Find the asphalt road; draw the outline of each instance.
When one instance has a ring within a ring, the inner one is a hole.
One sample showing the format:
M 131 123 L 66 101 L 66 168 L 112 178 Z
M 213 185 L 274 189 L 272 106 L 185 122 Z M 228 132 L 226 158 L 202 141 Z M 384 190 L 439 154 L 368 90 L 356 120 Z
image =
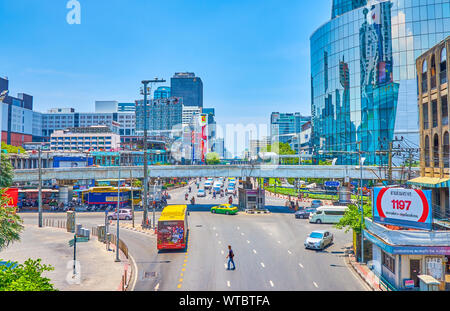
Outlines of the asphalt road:
M 134 289 L 139 291 L 168 290 L 212 291 L 219 290 L 248 291 L 252 290 L 311 291 L 319 290 L 326 291 L 359 291 L 368 289 L 363 283 L 347 266 L 344 259 L 344 246 L 352 242 L 351 232 L 347 234 L 326 224 L 310 224 L 308 220 L 296 219 L 291 211 L 284 207 L 285 201 L 271 197 L 266 197 L 266 204 L 272 214 L 262 214 L 248 215 L 242 212 L 237 215 L 210 214 L 210 207 L 223 203 L 228 203 L 228 197 L 214 199 L 209 195 L 205 198 L 196 198 L 196 205 L 192 206 L 184 198 L 187 188 L 172 190 L 169 204 L 188 204 L 190 212 L 189 221 L 189 234 L 187 251 L 171 251 L 157 252 L 155 236 L 124 229 L 120 231 L 120 236 L 127 245 L 138 269 Z M 322 251 L 306 250 L 303 244 L 310 232 L 318 229 L 325 229 L 334 233 L 334 243 Z M 104 223 L 104 213 L 77 213 L 77 222 L 89 227 Z M 232 245 L 235 256 L 236 271 L 226 271 L 227 245 Z M 22 214 L 26 222 L 37 222 L 36 214 Z M 140 225 L 143 213 L 139 211 L 136 215 L 136 226 Z M 47 214 L 49 218 L 63 219 L 65 214 Z M 196 194 L 197 188 L 194 184 L 189 198 Z M 159 218 L 158 211 L 155 220 Z M 149 217 L 153 218 L 150 210 Z

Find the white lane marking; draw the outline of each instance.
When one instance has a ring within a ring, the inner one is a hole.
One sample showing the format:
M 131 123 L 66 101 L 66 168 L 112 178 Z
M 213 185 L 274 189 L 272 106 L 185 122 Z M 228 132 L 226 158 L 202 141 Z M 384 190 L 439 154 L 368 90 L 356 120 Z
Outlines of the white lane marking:
M 270 282 L 271 287 L 274 287 L 274 283 L 270 280 L 269 282 Z
M 218 244 L 221 244 L 221 241 L 218 241 Z
M 260 263 L 262 267 L 265 267 L 264 263 L 262 262 Z
M 272 232 L 269 232 L 269 235 L 272 235 Z
M 157 291 L 158 291 L 159 287 L 159 283 L 155 286 L 154 290 Z
M 240 230 L 240 227 L 238 225 L 237 230 Z
M 247 240 L 247 243 L 250 244 L 250 242 L 251 241 Z
M 213 230 L 216 230 L 216 227 L 213 227 Z
M 293 254 L 292 253 L 289 249 L 288 252 L 289 254 Z
M 227 268 L 227 264 L 224 263 L 224 267 Z
M 243 236 L 244 234 L 242 231 L 241 235 Z
M 300 262 L 299 265 L 301 268 L 305 268 L 304 267 Z
M 253 251 L 256 255 L 257 253 L 255 249 L 254 248 Z
M 230 287 L 231 287 L 230 281 L 227 281 L 227 286 Z
M 218 236 L 218 233 L 214 234 L 217 236 Z
M 224 253 L 224 251 L 222 249 L 221 252 L 222 256 Z
M 318 286 L 316 282 L 313 282 L 314 285 L 317 289 L 318 287 Z
M 281 241 L 277 241 L 277 243 L 281 244 Z

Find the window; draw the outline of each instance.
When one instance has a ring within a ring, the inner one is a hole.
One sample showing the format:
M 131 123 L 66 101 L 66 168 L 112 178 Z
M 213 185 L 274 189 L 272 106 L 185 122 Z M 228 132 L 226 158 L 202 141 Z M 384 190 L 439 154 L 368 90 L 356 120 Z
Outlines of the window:
M 428 111 L 428 103 L 425 103 L 423 106 L 423 129 L 427 129 L 429 128 Z
M 449 151 L 449 133 L 447 132 L 444 133 L 443 144 L 443 154 L 444 168 L 449 168 L 449 159 L 450 156 Z
M 440 84 L 443 84 L 447 82 L 447 64 L 446 66 L 447 57 L 446 48 L 442 48 L 444 49 L 441 51 L 440 72 Z
M 422 70 L 422 91 L 423 93 L 427 92 L 427 62 L 428 61 L 424 60 Z
M 429 139 L 428 135 L 426 136 L 425 137 L 425 148 L 424 152 L 425 162 L 425 166 L 428 167 L 430 166 L 430 146 Z
M 431 62 L 431 89 L 435 89 L 436 87 L 436 68 L 435 57 L 436 56 L 432 55 Z
M 437 104 L 437 100 L 433 100 L 432 103 L 432 122 L 433 128 L 438 126 L 438 113 Z
M 439 138 L 438 134 L 435 134 L 433 140 L 433 155 L 434 167 L 437 168 L 439 167 Z
M 441 96 L 441 111 L 442 125 L 448 125 L 448 107 L 447 96 L 443 96 L 442 98 Z
M 383 266 L 384 266 L 391 272 L 395 274 L 395 259 L 383 251 L 382 252 L 382 262 Z

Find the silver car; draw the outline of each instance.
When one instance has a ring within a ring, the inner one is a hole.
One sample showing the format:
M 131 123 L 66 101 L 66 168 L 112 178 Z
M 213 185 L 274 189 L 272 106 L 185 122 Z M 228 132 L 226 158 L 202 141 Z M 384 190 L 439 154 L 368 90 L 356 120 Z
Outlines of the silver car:
M 333 243 L 333 234 L 328 231 L 324 230 L 318 230 L 320 231 L 315 231 L 311 232 L 304 242 L 305 248 L 315 249 L 319 249 L 320 250 Z

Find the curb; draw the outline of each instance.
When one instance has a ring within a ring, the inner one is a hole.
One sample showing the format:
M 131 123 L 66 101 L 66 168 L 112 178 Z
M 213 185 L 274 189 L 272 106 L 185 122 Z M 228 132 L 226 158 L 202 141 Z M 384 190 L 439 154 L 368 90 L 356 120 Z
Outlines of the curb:
M 364 269 L 360 268 L 360 264 L 355 261 L 355 258 L 353 254 L 347 253 L 346 258 L 347 263 L 351 266 L 352 269 L 367 286 L 373 291 L 382 291 L 379 286 L 379 283 L 376 281 L 374 276 L 370 275 L 369 276 L 370 272 L 366 272 Z

